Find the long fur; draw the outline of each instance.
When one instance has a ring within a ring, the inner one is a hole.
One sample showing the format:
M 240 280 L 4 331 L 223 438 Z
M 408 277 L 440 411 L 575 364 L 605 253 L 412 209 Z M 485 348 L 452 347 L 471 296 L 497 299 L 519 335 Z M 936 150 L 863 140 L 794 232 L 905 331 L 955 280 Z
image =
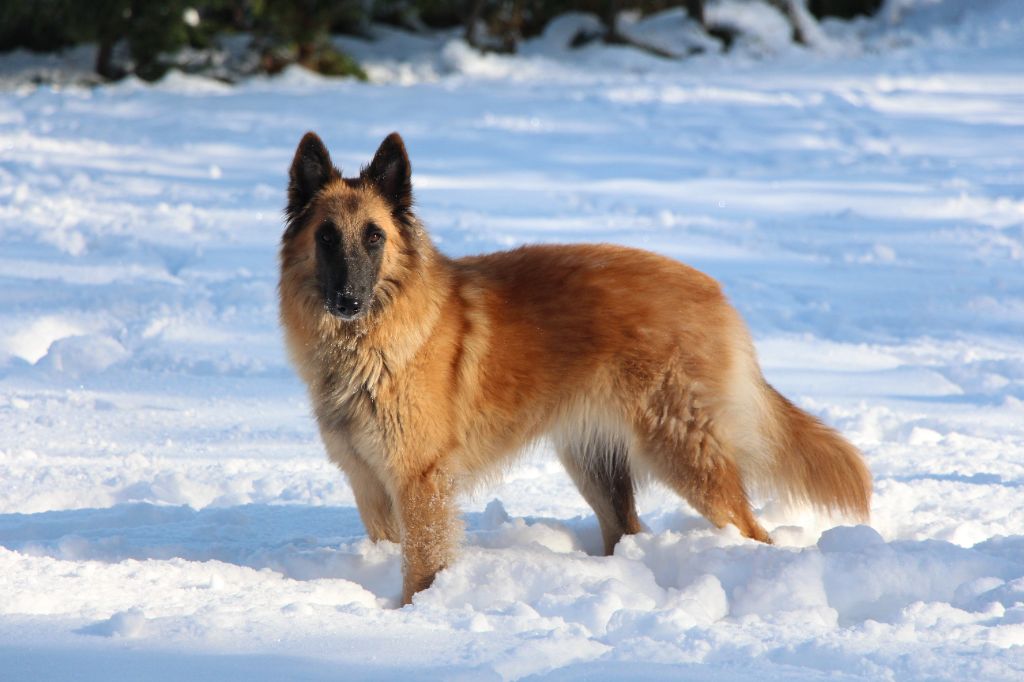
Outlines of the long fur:
M 835 511 L 862 521 L 868 521 L 872 483 L 870 474 L 858 450 L 838 433 L 796 406 L 769 385 L 765 384 L 764 389 L 772 409 L 770 422 L 764 427 L 774 456 L 773 487 L 778 494 L 798 503 L 808 503 L 823 511 Z
M 498 475 L 527 443 L 550 435 L 569 473 L 597 514 L 609 553 L 622 534 L 640 531 L 633 493 L 637 477 L 653 476 L 675 490 L 716 525 L 735 524 L 748 538 L 771 541 L 750 510 L 747 491 L 758 490 L 867 518 L 871 479 L 855 447 L 780 395 L 763 380 L 748 332 L 714 280 L 690 267 L 653 253 L 611 245 L 532 246 L 478 257 L 450 259 L 439 253 L 411 209 L 408 160 L 400 137 L 391 135 L 361 178 L 343 179 L 332 172 L 320 139 L 304 138 L 291 175 L 305 184 L 291 192 L 290 220 L 281 249 L 280 306 L 287 344 L 300 375 L 307 383 L 328 456 L 349 476 L 369 536 L 403 543 L 405 603 L 451 560 L 459 537 L 454 497 L 487 476 Z M 327 219 L 352 240 L 369 220 L 387 232 L 387 239 L 370 311 L 361 318 L 345 322 L 326 311 L 316 272 L 315 227 Z M 323 185 L 309 193 L 310 178 L 325 177 Z M 313 157 L 313 172 L 303 171 Z

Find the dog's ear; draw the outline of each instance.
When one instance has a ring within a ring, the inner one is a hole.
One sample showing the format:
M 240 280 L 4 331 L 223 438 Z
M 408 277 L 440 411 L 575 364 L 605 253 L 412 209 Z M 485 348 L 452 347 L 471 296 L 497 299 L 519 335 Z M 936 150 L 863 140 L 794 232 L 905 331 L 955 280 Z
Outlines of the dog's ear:
M 390 202 L 394 211 L 399 214 L 406 213 L 411 209 L 412 202 L 411 169 L 410 162 L 402 138 L 396 131 L 384 138 L 369 166 L 362 171 L 361 176 L 374 186 L 383 197 Z
M 289 219 L 294 219 L 300 214 L 315 194 L 333 178 L 340 177 L 340 172 L 333 167 L 328 151 L 319 137 L 314 132 L 307 132 L 299 143 L 289 173 L 288 202 L 286 213 Z

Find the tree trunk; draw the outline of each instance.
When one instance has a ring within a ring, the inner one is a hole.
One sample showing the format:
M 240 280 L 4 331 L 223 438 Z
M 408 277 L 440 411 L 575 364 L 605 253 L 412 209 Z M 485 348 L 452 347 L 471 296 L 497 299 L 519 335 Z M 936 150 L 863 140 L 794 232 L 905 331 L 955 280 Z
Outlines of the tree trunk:
M 828 16 L 850 19 L 860 15 L 869 16 L 874 15 L 882 6 L 884 0 L 809 0 L 809 10 L 819 20 Z
M 684 5 L 688 16 L 706 29 L 706 25 L 704 13 L 704 0 L 685 0 Z
M 116 80 L 123 75 L 120 71 L 114 68 L 113 63 L 113 50 L 115 41 L 109 38 L 101 38 L 98 47 L 96 59 L 95 70 L 101 77 L 107 80 Z
M 786 18 L 791 27 L 792 40 L 796 43 L 802 45 L 807 45 L 807 39 L 801 26 L 800 19 L 794 4 L 797 0 L 769 0 L 769 4 L 777 8 Z
M 620 0 L 606 0 L 604 4 L 604 10 L 601 19 L 605 26 L 606 30 L 605 41 L 611 43 L 619 43 L 623 42 L 623 37 L 619 34 L 617 26 L 617 18 L 620 7 Z
M 473 48 L 480 49 L 479 37 L 477 32 L 485 0 L 471 0 L 470 8 L 465 20 L 465 33 L 464 37 L 466 42 Z

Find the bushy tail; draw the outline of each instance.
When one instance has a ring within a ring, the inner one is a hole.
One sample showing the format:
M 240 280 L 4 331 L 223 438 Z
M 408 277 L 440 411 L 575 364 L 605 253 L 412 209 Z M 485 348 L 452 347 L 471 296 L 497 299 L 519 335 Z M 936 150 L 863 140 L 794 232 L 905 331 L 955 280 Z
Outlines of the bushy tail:
M 806 502 L 820 509 L 839 512 L 866 522 L 869 516 L 872 479 L 859 450 L 838 433 L 796 406 L 769 385 L 765 384 L 768 412 L 763 434 L 766 438 L 774 456 L 771 467 L 777 493 L 794 501 Z

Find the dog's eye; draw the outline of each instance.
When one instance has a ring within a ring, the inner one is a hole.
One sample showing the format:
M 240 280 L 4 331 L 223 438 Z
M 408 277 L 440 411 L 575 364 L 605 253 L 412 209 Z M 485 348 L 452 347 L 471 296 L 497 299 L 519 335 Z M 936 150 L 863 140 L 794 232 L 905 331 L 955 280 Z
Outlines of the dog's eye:
M 383 241 L 384 237 L 382 230 L 374 223 L 370 223 L 367 227 L 366 236 L 366 240 L 369 245 L 378 245 Z
M 331 230 L 321 230 L 318 234 L 318 238 L 321 243 L 325 245 L 329 245 L 333 244 L 334 240 L 334 236 Z

